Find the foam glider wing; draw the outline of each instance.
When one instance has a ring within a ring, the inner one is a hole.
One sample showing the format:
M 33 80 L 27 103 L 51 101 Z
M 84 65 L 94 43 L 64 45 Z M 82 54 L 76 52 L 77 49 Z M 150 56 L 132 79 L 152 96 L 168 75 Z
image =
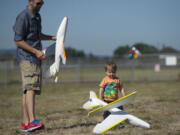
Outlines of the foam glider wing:
M 119 111 L 112 112 L 105 120 L 95 126 L 93 130 L 94 133 L 99 134 L 103 133 L 107 131 L 121 123 L 126 120 L 128 120 L 132 125 L 139 126 L 146 128 L 150 128 L 150 125 L 146 122 L 138 118 L 133 115 L 127 113 L 119 109 Z
M 128 119 L 127 118 L 123 116 L 120 117 L 119 114 L 121 111 L 117 112 L 112 112 L 111 115 L 110 115 L 103 121 L 95 126 L 93 130 L 94 133 L 99 134 L 103 133 L 114 127 L 124 121 Z
M 115 100 L 115 101 L 100 107 L 93 110 L 89 112 L 89 115 L 96 113 L 94 112 L 103 111 L 110 110 L 117 107 L 124 105 L 132 101 L 132 99 L 133 101 L 136 95 L 136 92 L 133 92 L 129 94 L 128 95 L 121 98 L 117 100 Z
M 55 77 L 55 82 L 59 81 L 58 80 L 58 76 L 60 64 L 61 59 L 62 61 L 63 62 L 61 63 L 66 64 L 66 55 L 64 45 L 64 43 L 66 32 L 68 20 L 67 17 L 64 17 L 61 23 L 57 32 L 56 38 L 57 36 L 56 44 L 54 44 L 48 47 L 45 52 L 46 56 L 51 56 L 49 55 L 55 54 L 55 60 L 54 62 L 48 69 L 45 73 L 45 77 L 47 78 L 51 77 Z

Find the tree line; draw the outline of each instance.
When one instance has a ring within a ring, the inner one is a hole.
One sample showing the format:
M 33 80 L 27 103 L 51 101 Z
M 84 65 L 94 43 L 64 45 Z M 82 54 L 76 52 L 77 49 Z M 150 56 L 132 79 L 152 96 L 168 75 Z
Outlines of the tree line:
M 138 49 L 141 53 L 142 54 L 153 54 L 161 52 L 163 53 L 164 52 L 172 52 L 176 53 L 179 52 L 179 51 L 169 46 L 165 46 L 165 45 L 161 48 L 163 49 L 159 49 L 156 47 L 155 46 L 144 43 L 136 43 L 131 46 L 129 45 L 121 45 L 116 48 L 113 52 L 113 57 L 120 57 L 127 54 L 131 51 L 132 46 L 136 47 L 136 49 Z M 84 53 L 84 51 L 80 51 L 76 49 L 71 47 L 67 47 L 66 49 L 65 47 L 67 57 L 71 58 L 72 57 L 78 57 L 82 58 L 87 57 L 93 57 L 91 58 L 97 57 L 91 53 L 87 55 L 87 54 Z
M 180 51 L 173 48 L 169 46 L 165 46 L 165 45 L 160 49 L 159 49 L 152 45 L 149 45 L 145 43 L 136 43 L 131 46 L 129 45 L 119 45 L 113 52 L 113 57 L 121 57 L 129 54 L 133 46 L 140 51 L 141 54 L 147 54 L 164 53 L 180 53 Z M 85 53 L 85 52 L 81 50 L 78 50 L 74 48 L 70 47 L 67 47 L 65 48 L 66 52 L 66 56 L 69 58 L 93 58 L 97 58 L 99 57 L 93 54 L 94 53 L 86 54 Z M 3 52 L 5 53 L 0 53 L 0 60 L 15 59 L 17 59 L 16 58 L 15 54 L 16 50 L 11 50 L 9 51 L 7 50 Z M 51 58 L 54 59 L 54 56 L 51 56 Z M 106 57 L 105 55 L 104 57 Z

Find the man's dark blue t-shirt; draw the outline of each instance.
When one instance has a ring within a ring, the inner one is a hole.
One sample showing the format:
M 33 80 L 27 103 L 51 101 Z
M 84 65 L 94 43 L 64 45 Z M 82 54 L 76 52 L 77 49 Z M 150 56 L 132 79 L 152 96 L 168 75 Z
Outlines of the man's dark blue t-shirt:
M 16 41 L 20 41 L 24 40 L 26 42 L 31 46 L 34 48 L 39 49 L 37 50 L 42 50 L 42 46 L 40 38 L 41 30 L 41 17 L 39 13 L 38 12 L 35 16 L 28 8 L 28 7 L 24 10 L 17 16 L 15 24 L 13 28 L 13 29 L 15 33 L 14 40 Z M 17 50 L 17 55 L 19 63 L 22 60 L 26 60 L 39 65 L 42 62 L 34 54 L 23 49 L 18 47 Z

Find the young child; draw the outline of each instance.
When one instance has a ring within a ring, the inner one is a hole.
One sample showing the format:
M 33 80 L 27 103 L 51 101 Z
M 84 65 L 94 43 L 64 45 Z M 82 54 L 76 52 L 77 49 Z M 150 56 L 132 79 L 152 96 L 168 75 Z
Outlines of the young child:
M 112 61 L 110 61 L 106 63 L 105 67 L 105 71 L 106 75 L 101 82 L 99 86 L 100 86 L 99 94 L 99 98 L 107 103 L 110 103 L 118 99 L 118 91 L 120 91 L 121 95 L 122 93 L 122 97 L 123 96 L 127 95 L 125 93 L 125 89 L 124 91 L 123 85 L 119 78 L 117 77 L 116 76 L 116 72 L 117 68 L 116 64 Z M 105 111 L 103 115 L 104 119 L 110 115 L 111 113 L 109 111 Z M 123 110 L 123 107 L 121 106 L 117 108 L 119 108 L 119 109 Z M 121 126 L 122 127 L 123 127 L 122 123 Z

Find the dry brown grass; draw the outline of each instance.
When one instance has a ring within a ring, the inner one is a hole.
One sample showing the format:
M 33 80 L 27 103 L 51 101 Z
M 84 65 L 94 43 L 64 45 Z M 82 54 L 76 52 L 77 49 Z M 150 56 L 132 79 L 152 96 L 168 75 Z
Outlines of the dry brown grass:
M 98 122 L 102 121 L 102 112 L 92 117 L 87 117 L 87 111 L 82 109 L 83 103 L 87 101 L 89 97 L 89 92 L 91 89 L 98 93 L 98 83 L 84 83 L 80 84 L 72 83 L 65 83 L 63 84 L 44 84 L 43 91 L 41 96 L 37 96 L 36 106 L 37 118 L 41 120 L 45 124 L 46 128 L 42 130 L 27 134 L 44 135 L 93 135 L 92 131 L 94 127 Z M 125 128 L 122 129 L 116 128 L 110 130 L 105 133 L 107 135 L 115 135 L 119 134 L 128 135 L 180 135 L 180 82 L 159 82 L 149 83 L 143 82 L 145 83 L 125 83 L 124 86 L 128 93 L 137 90 L 138 92 L 134 102 L 125 106 L 124 107 L 127 112 L 139 117 L 148 122 L 151 123 L 152 127 L 151 129 L 144 129 L 139 127 L 135 127 L 125 122 Z M 7 87 L 9 88 L 4 88 L 0 86 L 0 135 L 9 135 L 24 134 L 19 131 L 19 127 L 21 122 L 21 86 L 17 84 L 18 85 L 14 84 Z

